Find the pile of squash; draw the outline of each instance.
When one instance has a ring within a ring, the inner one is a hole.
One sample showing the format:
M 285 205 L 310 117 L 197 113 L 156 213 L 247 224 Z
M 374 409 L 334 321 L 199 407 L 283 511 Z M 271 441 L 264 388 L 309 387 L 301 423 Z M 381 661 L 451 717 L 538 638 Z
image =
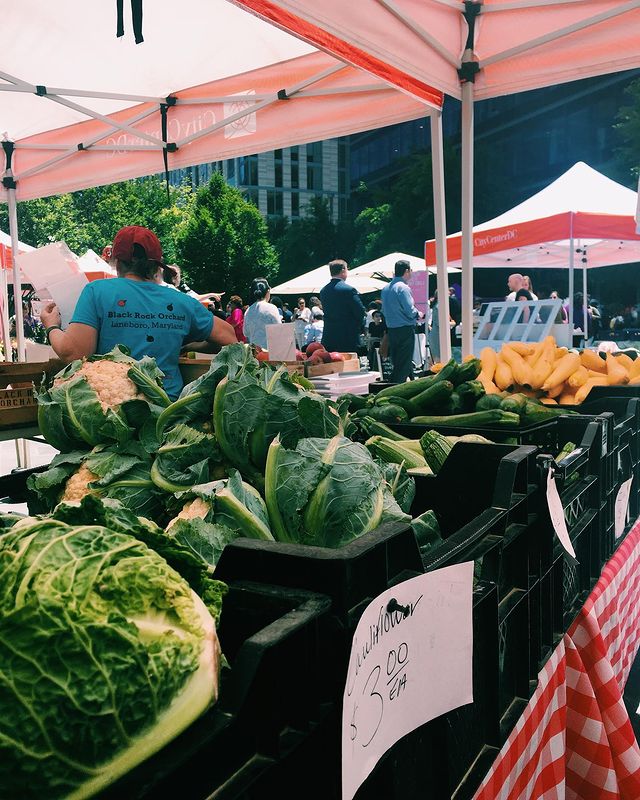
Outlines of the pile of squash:
M 538 399 L 546 405 L 577 405 L 585 400 L 592 387 L 600 385 L 628 385 L 640 384 L 640 358 L 634 360 L 625 353 L 599 355 L 595 350 L 570 351 L 565 347 L 557 347 L 554 337 L 550 336 L 539 343 L 512 342 L 504 345 L 499 352 L 487 347 L 480 354 L 482 369 L 477 379 L 482 383 L 487 394 L 496 394 L 506 391 L 519 392 Z

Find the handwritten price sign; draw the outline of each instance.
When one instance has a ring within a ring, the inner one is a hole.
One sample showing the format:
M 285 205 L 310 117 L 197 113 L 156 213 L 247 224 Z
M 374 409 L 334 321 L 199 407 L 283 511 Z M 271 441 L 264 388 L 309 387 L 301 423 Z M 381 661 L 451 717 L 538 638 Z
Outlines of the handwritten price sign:
M 383 593 L 365 609 L 354 634 L 343 700 L 342 761 L 343 800 L 350 800 L 384 753 L 399 739 L 430 720 L 459 706 L 472 702 L 472 599 L 473 561 L 437 570 L 406 581 Z

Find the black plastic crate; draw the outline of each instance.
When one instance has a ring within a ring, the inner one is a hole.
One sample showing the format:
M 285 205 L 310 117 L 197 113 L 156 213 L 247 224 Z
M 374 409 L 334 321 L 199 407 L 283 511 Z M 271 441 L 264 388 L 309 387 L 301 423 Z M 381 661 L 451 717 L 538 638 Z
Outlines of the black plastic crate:
M 570 536 L 576 556 L 575 560 L 560 546 L 552 567 L 554 603 L 558 606 L 554 615 L 556 626 L 561 625 L 560 629 L 556 629 L 555 633 L 565 633 L 596 581 L 591 564 L 592 545 L 591 539 L 598 529 L 598 515 L 596 510 L 591 510 L 582 516 L 581 520 L 570 531 Z
M 612 507 L 615 515 L 615 501 L 622 484 L 630 478 L 633 478 L 630 491 L 628 511 L 626 524 L 623 533 L 616 538 L 614 533 L 614 539 L 611 554 L 615 551 L 631 528 L 638 516 L 637 512 L 638 506 L 638 488 L 636 478 L 637 466 L 633 464 L 630 445 L 624 445 L 618 451 L 618 467 L 617 478 L 614 490 L 612 493 L 613 501 Z
M 544 439 L 547 432 L 551 441 L 553 437 L 553 429 L 555 425 L 555 418 L 542 422 L 537 422 L 527 426 L 513 427 L 497 426 L 493 427 L 489 426 L 429 425 L 409 422 L 393 424 L 387 424 L 391 428 L 402 435 L 414 439 L 419 439 L 426 430 L 434 430 L 446 436 L 461 436 L 467 434 L 478 434 L 496 443 L 512 445 L 518 445 L 537 444 L 540 439 Z
M 298 752 L 307 737 L 315 738 L 317 731 L 329 731 L 325 720 L 339 717 L 322 675 L 332 667 L 332 659 L 323 644 L 323 627 L 328 621 L 330 599 L 319 594 L 266 585 L 233 583 L 225 600 L 219 633 L 222 649 L 232 668 L 222 670 L 219 702 L 158 753 L 134 769 L 99 795 L 100 800 L 140 800 L 160 797 L 179 796 L 185 800 L 203 800 L 210 797 L 249 799 L 253 789 L 275 788 L 272 784 L 276 774 L 281 788 L 278 796 L 292 798 L 297 797 L 296 768 L 310 770 L 317 759 L 317 750 L 305 764 Z M 317 778 L 317 783 L 330 793 L 338 785 L 339 757 L 338 753 Z M 293 768 L 286 778 L 279 766 L 290 759 Z
M 501 743 L 504 743 L 531 696 L 529 644 L 529 600 L 527 591 L 514 590 L 509 596 L 500 602 L 498 610 L 499 623 L 498 628 L 498 659 L 499 693 L 498 711 L 500 718 L 500 727 Z
M 611 433 L 614 437 L 614 443 L 627 429 L 631 434 L 631 440 L 632 456 L 635 462 L 640 459 L 640 386 L 595 386 L 591 390 L 586 400 L 580 405 L 568 407 L 582 414 L 601 414 L 606 411 L 614 414 L 614 427 Z

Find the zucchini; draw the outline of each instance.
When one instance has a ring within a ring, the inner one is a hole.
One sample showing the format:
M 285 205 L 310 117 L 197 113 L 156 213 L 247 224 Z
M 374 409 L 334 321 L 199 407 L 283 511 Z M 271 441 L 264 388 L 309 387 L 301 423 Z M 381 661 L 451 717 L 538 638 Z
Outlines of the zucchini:
M 475 408 L 476 412 L 500 408 L 503 400 L 500 395 L 492 394 L 486 394 L 477 401 Z
M 375 395 L 376 398 L 389 397 L 389 396 L 400 397 L 405 399 L 409 399 L 419 394 L 435 382 L 437 376 L 429 376 L 398 384 L 394 384 L 383 389 Z
M 514 413 L 521 414 L 525 412 L 529 399 L 525 395 L 518 393 L 514 393 L 502 400 L 500 406 L 501 410 Z
M 397 423 L 406 421 L 409 417 L 408 412 L 403 408 L 392 403 L 388 403 L 381 405 L 368 408 L 365 413 L 369 416 L 376 420 L 387 423 Z
M 433 475 L 432 471 L 426 464 L 424 467 L 410 468 L 406 470 L 408 475 L 412 477 L 417 477 L 415 476 L 424 477 L 428 477 Z
M 413 468 L 422 468 L 428 465 L 424 456 L 404 447 L 401 442 L 390 440 L 380 436 L 373 436 L 365 442 L 365 445 L 372 455 L 387 463 L 400 464 L 404 465 L 406 469 Z
M 453 392 L 453 384 L 447 380 L 437 382 L 415 397 L 410 400 L 410 406 L 409 415 L 416 415 L 433 411 L 437 411 L 446 406 Z
M 454 391 L 451 395 L 448 407 L 445 409 L 447 413 L 454 415 L 460 414 L 467 410 L 464 405 L 463 399 Z
M 491 409 L 486 411 L 478 411 L 471 413 L 454 416 L 417 416 L 412 418 L 410 422 L 430 426 L 467 427 L 478 427 L 493 426 L 510 428 L 517 427 L 520 423 L 520 417 L 516 414 L 498 409 Z
M 444 365 L 434 377 L 436 381 L 449 381 L 453 383 L 457 383 L 457 377 L 460 367 L 453 357 Z
M 475 380 L 481 372 L 482 366 L 481 361 L 476 358 L 471 358 L 460 365 L 454 377 L 453 381 L 456 386 L 463 383 Z
M 564 460 L 568 456 L 576 449 L 575 443 L 571 442 L 567 442 L 562 449 L 558 454 L 555 459 L 556 463 L 558 464 Z
M 366 415 L 362 419 L 358 419 L 359 425 L 369 437 L 376 435 L 384 436 L 385 438 L 396 441 L 412 441 L 403 436 L 390 428 L 382 422 Z
M 455 392 L 461 399 L 464 411 L 471 411 L 475 409 L 479 400 L 485 395 L 485 389 L 483 384 L 477 380 L 472 380 L 459 384 L 456 388 Z
M 529 424 L 548 421 L 553 419 L 560 415 L 575 414 L 562 406 L 558 406 L 554 407 L 536 403 L 528 402 L 524 410 L 524 414 L 521 415 L 524 423 Z
M 435 475 L 439 472 L 454 445 L 443 435 L 433 430 L 429 430 L 421 437 L 420 441 L 426 462 Z
M 353 413 L 367 407 L 367 399 L 365 396 L 357 395 L 350 393 L 346 393 L 337 397 L 337 403 L 348 402 L 348 412 Z
M 373 404 L 379 407 L 389 404 L 393 404 L 405 409 L 407 412 L 411 412 L 410 400 L 401 397 L 391 396 L 386 396 L 377 401 Z

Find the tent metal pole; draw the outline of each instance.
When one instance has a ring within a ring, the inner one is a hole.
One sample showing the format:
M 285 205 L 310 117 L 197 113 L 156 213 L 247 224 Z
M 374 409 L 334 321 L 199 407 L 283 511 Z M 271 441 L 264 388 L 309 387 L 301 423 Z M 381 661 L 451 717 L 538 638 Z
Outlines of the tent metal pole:
M 10 335 L 9 314 L 8 291 L 7 269 L 0 262 L 0 335 L 4 348 L 4 354 L 3 358 L 7 361 L 11 360 Z
M 20 271 L 18 263 L 19 242 L 18 233 L 16 188 L 7 188 L 7 193 L 9 224 L 9 230 L 11 238 L 13 273 L 13 287 L 16 328 L 17 358 L 19 362 L 26 360 L 26 356 L 24 336 L 22 298 L 22 285 Z
M 462 201 L 461 210 L 462 224 L 461 228 L 462 234 L 461 245 L 462 255 L 462 357 L 473 354 L 473 182 L 474 148 L 474 127 L 473 84 L 470 80 L 462 83 Z
M 569 251 L 569 266 L 568 309 L 569 341 L 569 347 L 573 347 L 573 332 L 574 328 L 573 309 L 574 281 L 574 272 L 575 242 L 573 236 L 573 211 L 570 214 L 570 228 Z
M 588 307 L 587 284 L 587 265 L 586 248 L 582 248 L 582 259 L 583 281 L 583 320 L 584 344 L 586 347 L 588 336 Z M 581 247 L 580 241 L 577 246 Z
M 441 112 L 431 115 L 432 180 L 434 204 L 434 220 L 436 251 L 437 283 L 438 300 L 437 307 L 439 318 L 439 343 L 440 361 L 445 362 L 451 358 L 451 338 L 450 334 L 449 295 L 447 269 L 446 216 L 444 172 L 443 133 Z M 427 306 L 429 301 L 428 292 L 428 266 L 427 269 Z

